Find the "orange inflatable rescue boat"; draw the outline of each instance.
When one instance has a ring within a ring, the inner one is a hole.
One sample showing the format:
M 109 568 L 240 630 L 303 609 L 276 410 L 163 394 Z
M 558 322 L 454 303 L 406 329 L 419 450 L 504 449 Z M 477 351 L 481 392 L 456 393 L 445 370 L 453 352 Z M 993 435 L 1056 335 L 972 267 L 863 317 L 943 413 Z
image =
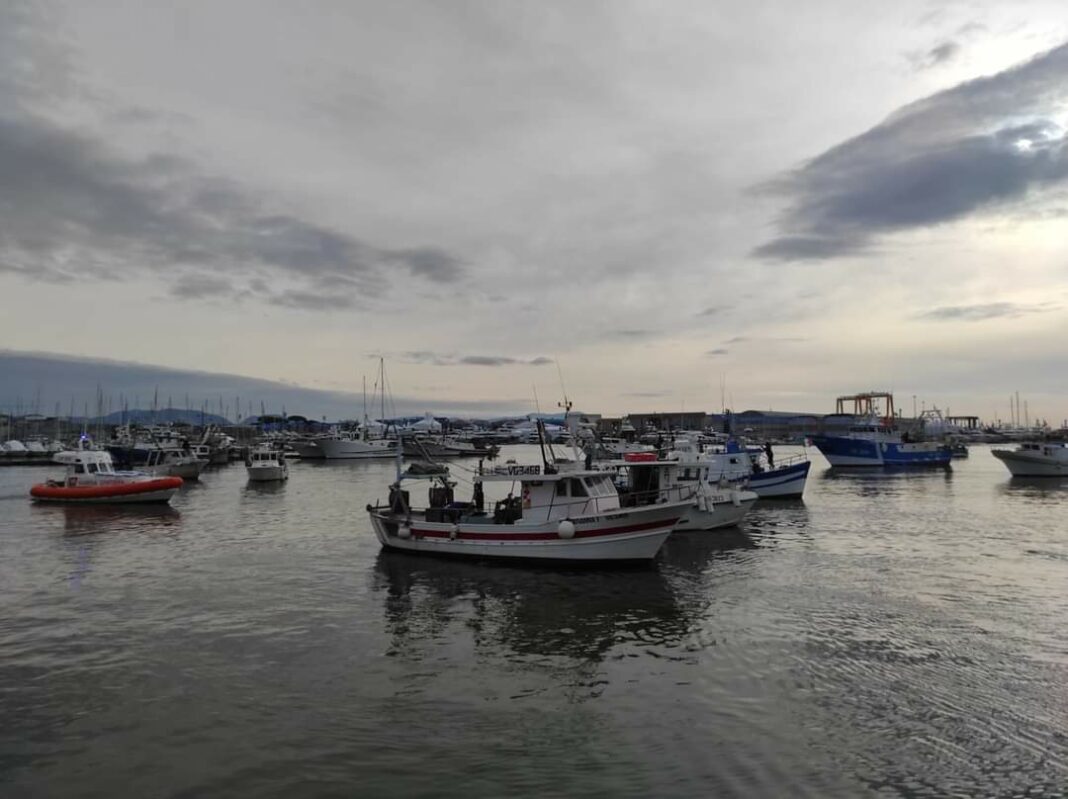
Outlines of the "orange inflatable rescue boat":
M 54 458 L 55 462 L 66 465 L 66 474 L 63 480 L 52 480 L 32 486 L 30 493 L 34 500 L 40 502 L 96 503 L 124 503 L 169 502 L 174 493 L 182 486 L 183 480 L 178 477 L 158 477 L 137 472 L 119 472 L 114 470 L 109 452 L 84 448 L 79 450 L 59 452 Z

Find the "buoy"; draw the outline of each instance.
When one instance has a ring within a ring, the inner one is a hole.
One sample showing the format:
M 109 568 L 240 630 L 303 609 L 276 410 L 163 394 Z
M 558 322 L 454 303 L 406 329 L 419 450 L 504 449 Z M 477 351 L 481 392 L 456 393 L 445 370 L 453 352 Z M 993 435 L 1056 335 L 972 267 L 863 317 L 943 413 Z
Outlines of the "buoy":
M 731 500 L 734 506 L 739 507 L 741 504 L 741 496 L 740 492 L 736 489 L 731 489 Z
M 575 524 L 569 520 L 563 520 L 558 526 L 558 534 L 561 539 L 570 539 L 574 537 L 575 533 Z
M 459 525 L 455 524 L 450 528 L 449 537 L 451 540 L 455 540 L 458 536 L 459 532 Z
M 410 526 L 406 524 L 399 526 L 398 535 L 401 539 L 410 539 L 412 532 Z

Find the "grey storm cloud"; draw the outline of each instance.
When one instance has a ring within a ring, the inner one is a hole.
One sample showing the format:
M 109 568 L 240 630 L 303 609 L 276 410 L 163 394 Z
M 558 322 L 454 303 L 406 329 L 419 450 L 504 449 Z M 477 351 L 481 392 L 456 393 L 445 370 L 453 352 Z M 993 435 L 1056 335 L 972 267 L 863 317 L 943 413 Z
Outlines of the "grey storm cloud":
M 412 351 L 401 354 L 402 360 L 412 363 L 416 363 L 443 366 L 465 365 L 495 367 L 514 365 L 531 366 L 539 366 L 553 363 L 553 359 L 542 356 L 526 359 L 507 356 L 479 355 L 458 356 L 427 351 Z
M 866 252 L 879 235 L 953 221 L 990 207 L 1011 205 L 1068 179 L 1068 134 L 1053 118 L 1068 99 L 1068 47 L 1067 43 L 994 76 L 976 79 L 903 107 L 874 128 L 823 153 L 795 171 L 761 188 L 786 198 L 790 203 L 779 221 L 779 236 L 755 249 L 754 255 L 773 260 L 816 260 Z
M 125 279 L 163 270 L 174 280 L 171 296 L 193 300 L 220 294 L 235 299 L 255 298 L 280 306 L 318 310 L 355 307 L 358 297 L 380 297 L 398 268 L 419 279 L 439 284 L 453 283 L 463 278 L 465 264 L 457 255 L 433 246 L 382 248 L 308 220 L 267 207 L 249 188 L 210 176 L 192 162 L 163 152 L 137 158 L 120 152 L 110 142 L 84 128 L 66 128 L 57 123 L 56 103 L 75 96 L 109 109 L 80 78 L 64 42 L 56 34 L 52 12 L 38 4 L 17 1 L 0 6 L 0 272 L 56 283 L 92 279 Z M 127 115 L 141 120 L 156 113 L 132 107 Z M 111 117 L 122 117 L 124 109 L 110 109 Z
M 353 307 L 357 295 L 381 296 L 390 272 L 399 266 L 415 276 L 437 283 L 453 283 L 463 276 L 463 262 L 440 248 L 380 249 L 352 237 L 290 215 L 265 214 L 241 187 L 199 175 L 190 163 L 167 155 L 136 160 L 120 158 L 89 137 L 57 128 L 42 118 L 0 116 L 0 270 L 46 281 L 127 277 L 140 269 L 180 270 L 174 296 L 196 298 L 206 291 L 226 291 L 220 279 L 209 285 L 196 273 L 211 269 L 267 284 L 265 278 L 297 283 L 266 299 L 280 306 L 325 310 Z
M 1034 305 L 1024 305 L 1008 302 L 997 302 L 992 303 L 957 306 L 942 306 L 917 314 L 915 318 L 936 321 L 980 321 L 999 318 L 1012 318 L 1030 314 L 1055 310 L 1054 306 L 1048 304 Z
M 213 297 L 230 297 L 234 292 L 233 284 L 228 279 L 216 277 L 209 275 L 187 275 L 179 279 L 170 291 L 171 295 L 179 299 L 200 300 L 209 299 Z

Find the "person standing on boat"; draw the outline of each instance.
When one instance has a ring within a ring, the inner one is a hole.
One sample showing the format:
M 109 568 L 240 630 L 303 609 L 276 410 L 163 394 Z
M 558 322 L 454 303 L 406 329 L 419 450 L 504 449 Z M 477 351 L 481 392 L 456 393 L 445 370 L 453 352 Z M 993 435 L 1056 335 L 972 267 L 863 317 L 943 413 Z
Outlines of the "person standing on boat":
M 774 468 L 774 460 L 773 449 L 770 441 L 766 441 L 764 447 L 764 452 L 767 459 L 769 471 Z

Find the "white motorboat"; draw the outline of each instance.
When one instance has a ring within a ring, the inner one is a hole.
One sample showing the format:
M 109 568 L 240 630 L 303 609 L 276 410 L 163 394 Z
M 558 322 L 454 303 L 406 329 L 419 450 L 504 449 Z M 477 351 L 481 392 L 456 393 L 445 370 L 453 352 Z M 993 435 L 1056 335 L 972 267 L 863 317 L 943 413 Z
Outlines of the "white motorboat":
M 596 462 L 621 458 L 629 454 L 651 454 L 656 455 L 658 451 L 656 447 L 616 437 L 595 437 L 587 441 L 583 446 L 584 451 L 588 457 L 592 457 Z
M 993 449 L 992 454 L 1003 462 L 1013 476 L 1030 477 L 1055 477 L 1068 476 L 1068 444 L 1061 442 L 1037 442 L 1033 443 L 1024 443 L 1014 450 Z
M 304 459 L 357 459 L 390 458 L 395 456 L 397 449 L 397 440 L 381 438 L 371 438 L 362 431 L 351 431 L 294 442 L 292 446 L 299 456 Z
M 632 453 L 624 456 L 622 460 L 602 462 L 599 467 L 612 470 L 624 476 L 624 487 L 620 492 L 622 503 L 627 506 L 676 501 L 687 501 L 689 506 L 674 528 L 679 532 L 711 530 L 739 525 L 758 498 L 757 494 L 740 485 L 711 479 L 707 465 L 688 464 L 675 460 L 661 460 L 643 453 Z
M 157 476 L 168 476 L 179 477 L 185 480 L 198 480 L 200 475 L 207 463 L 189 452 L 177 449 L 158 447 L 147 450 L 145 462 L 138 465 L 138 471 Z
M 288 479 L 289 474 L 288 465 L 283 451 L 266 445 L 260 445 L 250 450 L 246 464 L 248 479 L 255 482 L 280 481 Z
M 451 457 L 473 457 L 494 458 L 499 452 L 499 446 L 477 444 L 471 441 L 463 441 L 458 438 L 449 436 L 434 437 L 417 435 L 412 437 L 404 437 L 404 452 L 405 456 L 428 458 Z
M 668 458 L 678 460 L 683 465 L 700 468 L 703 480 L 711 484 L 726 483 L 743 486 L 761 498 L 797 498 L 803 495 L 811 463 L 805 454 L 795 455 L 769 461 L 765 448 L 744 447 L 730 438 L 724 447 L 715 446 L 702 449 L 692 438 L 678 438 Z

